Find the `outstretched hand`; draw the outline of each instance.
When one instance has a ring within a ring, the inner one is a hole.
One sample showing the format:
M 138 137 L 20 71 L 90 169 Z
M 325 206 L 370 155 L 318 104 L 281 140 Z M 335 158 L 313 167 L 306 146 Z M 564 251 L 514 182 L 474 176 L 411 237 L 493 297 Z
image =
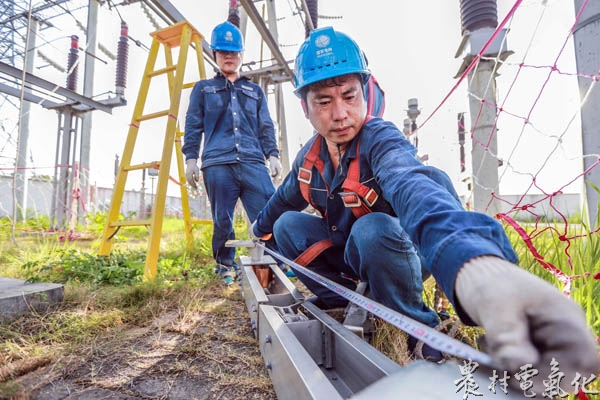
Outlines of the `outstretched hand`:
M 561 389 L 572 392 L 576 387 L 571 383 L 577 374 L 587 380 L 592 374 L 597 375 L 600 369 L 600 359 L 594 337 L 587 324 L 582 308 L 547 282 L 513 264 L 496 257 L 486 256 L 470 260 L 460 271 L 455 282 L 455 296 L 462 309 L 477 323 L 485 329 L 484 349 L 492 358 L 498 368 L 511 374 L 510 384 L 518 386 L 520 374 L 530 364 L 529 370 L 537 369 L 538 373 L 532 380 L 531 391 L 540 394 L 546 389 L 543 380 L 548 381 L 552 372 L 558 370 L 565 375 Z
M 251 225 L 249 229 L 249 235 L 252 241 L 257 242 L 261 240 L 265 241 L 269 240 L 272 236 L 272 234 L 268 234 L 261 237 L 256 236 L 254 228 L 255 228 L 256 222 L 255 220 Z

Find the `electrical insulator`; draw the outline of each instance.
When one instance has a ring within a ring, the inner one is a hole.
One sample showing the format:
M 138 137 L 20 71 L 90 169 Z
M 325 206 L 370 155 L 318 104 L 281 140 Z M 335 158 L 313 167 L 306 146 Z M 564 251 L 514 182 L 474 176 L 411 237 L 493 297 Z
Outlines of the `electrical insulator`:
M 117 56 L 115 90 L 117 95 L 124 95 L 124 90 L 126 86 L 127 75 L 128 53 L 128 28 L 126 23 L 122 21 L 121 26 L 120 36 L 118 44 Z
M 498 24 L 497 0 L 461 0 L 460 5 L 461 22 L 462 28 L 462 33 L 468 32 L 472 32 L 478 29 L 489 27 L 490 28 L 496 28 Z
M 68 61 L 67 88 L 70 90 L 75 91 L 77 90 L 78 70 L 78 61 L 79 55 L 78 36 L 72 34 L 71 39 L 71 46 L 68 57 Z
M 238 0 L 230 0 L 229 5 L 229 11 L 227 21 L 231 23 L 237 27 L 238 28 L 240 28 L 240 17 L 239 4 Z
M 310 21 L 314 30 L 318 27 L 318 0 L 306 0 L 306 6 L 308 10 L 308 14 L 306 17 L 307 21 L 305 23 L 305 36 L 307 39 L 310 34 L 310 25 L 308 22 L 308 18 L 310 18 Z

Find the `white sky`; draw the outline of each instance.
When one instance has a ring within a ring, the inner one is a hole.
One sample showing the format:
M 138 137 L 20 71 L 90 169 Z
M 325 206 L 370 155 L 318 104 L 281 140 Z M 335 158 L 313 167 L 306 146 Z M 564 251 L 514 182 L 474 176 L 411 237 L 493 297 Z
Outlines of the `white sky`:
M 319 0 L 319 15 L 343 17 L 319 21 L 319 26 L 331 25 L 353 37 L 366 52 L 371 69 L 386 92 L 386 117 L 402 128 L 409 98 L 418 97 L 421 114 L 417 122 L 424 122 L 456 83 L 455 75 L 463 59 L 453 58 L 461 39 L 459 0 L 396 1 Z M 532 178 L 549 154 L 553 154 L 537 181 L 551 191 L 571 180 L 581 172 L 578 103 L 578 91 L 575 77 L 554 74 L 530 119 L 539 132 L 528 129 L 519 140 L 523 121 L 505 114 L 499 122 L 499 153 L 504 159 L 515 149 L 510 162 L 517 173 L 506 173 L 501 184 L 501 193 L 524 193 Z M 563 44 L 575 15 L 572 1 L 549 0 L 544 13 L 543 0 L 530 0 L 523 3 L 513 21 L 508 36 L 508 49 L 516 52 L 507 61 L 516 65 L 527 55 L 526 64 L 551 66 Z M 126 92 L 128 106 L 114 109 L 112 116 L 96 111 L 93 117 L 91 179 L 100 186 L 112 186 L 115 155 L 121 155 L 148 52 L 130 42 L 128 81 Z M 465 191 L 460 179 L 456 116 L 458 112 L 469 112 L 466 80 L 419 132 L 420 153 L 429 155 L 429 163 L 444 170 L 452 177 L 459 192 Z M 36 167 L 53 167 L 57 120 L 55 113 L 34 105 L 30 139 L 32 156 Z M 171 1 L 208 40 L 213 27 L 227 18 L 229 0 Z M 529 112 L 548 75 L 545 69 L 524 69 L 513 86 L 511 99 L 504 108 L 522 117 Z M 288 0 L 275 0 L 279 21 L 280 42 L 288 59 L 293 59 L 305 35 L 298 17 L 292 17 Z M 286 113 L 291 158 L 312 132 L 292 91 L 291 85 L 286 85 Z M 161 124 L 142 123 L 134 157 L 141 161 L 159 160 L 165 123 Z M 65 65 L 70 34 L 78 34 L 85 46 L 85 36 L 66 18 L 66 22 L 41 33 L 53 43 L 40 49 Z M 118 8 L 129 25 L 130 36 L 150 47 L 150 33 L 154 29 L 137 5 Z M 116 53 L 120 22 L 116 13 L 105 6 L 101 8 L 99 41 Z M 97 62 L 94 92 L 98 94 L 114 89 L 114 63 L 99 52 L 100 57 L 109 61 L 108 66 Z M 166 83 L 153 80 L 148 99 L 148 112 L 166 108 L 165 96 Z M 498 81 L 498 102 L 502 100 L 510 88 L 517 67 L 505 65 L 500 70 Z M 245 61 L 257 59 L 260 44 L 249 20 Z M 574 72 L 574 53 L 570 41 L 558 63 L 560 70 Z M 36 73 L 61 85 L 65 84 L 65 76 L 52 71 L 51 67 L 39 68 L 44 62 L 38 59 Z M 514 1 L 498 0 L 500 22 L 513 5 Z M 183 92 L 180 120 L 183 124 L 189 92 Z M 139 188 L 142 180 L 130 174 L 127 187 Z M 564 132 L 563 145 L 555 154 L 551 152 Z M 35 173 L 53 175 L 53 169 L 38 169 Z M 540 16 L 541 22 L 536 35 L 532 36 Z M 82 88 L 83 72 L 81 68 L 78 85 Z M 567 191 L 580 191 L 579 186 Z M 189 80 L 197 79 L 190 73 Z

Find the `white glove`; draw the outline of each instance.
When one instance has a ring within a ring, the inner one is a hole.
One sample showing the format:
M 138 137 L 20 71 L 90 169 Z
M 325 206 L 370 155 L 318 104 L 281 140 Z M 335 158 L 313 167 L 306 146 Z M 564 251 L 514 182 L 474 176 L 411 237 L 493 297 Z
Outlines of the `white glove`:
M 197 183 L 199 180 L 200 176 L 200 172 L 197 164 L 197 160 L 195 159 L 189 159 L 187 160 L 186 161 L 186 179 L 189 184 L 194 188 L 197 188 Z
M 478 324 L 485 329 L 484 348 L 490 355 L 500 371 L 507 371 L 513 375 L 509 381 L 513 385 L 519 384 L 514 375 L 527 363 L 540 372 L 532 381 L 534 386 L 530 389 L 538 394 L 544 393 L 543 380 L 549 380 L 552 358 L 558 362 L 560 371 L 565 374 L 562 388 L 566 391 L 575 389 L 569 385 L 577 373 L 588 378 L 592 374 L 597 374 L 600 368 L 600 360 L 593 335 L 587 324 L 583 311 L 580 306 L 545 281 L 513 264 L 493 256 L 484 256 L 471 260 L 460 270 L 455 283 L 455 296 L 463 310 Z
M 270 156 L 269 159 L 269 165 L 270 169 L 271 177 L 276 177 L 280 175 L 282 171 L 282 166 L 280 160 L 275 156 Z
M 272 236 L 272 234 L 268 234 L 261 237 L 256 236 L 254 230 L 256 223 L 256 221 L 254 221 L 249 229 L 249 235 L 252 241 L 256 242 L 259 241 L 265 241 L 269 240 Z
M 254 221 L 251 225 L 249 229 L 249 235 L 251 240 L 255 242 L 261 239 L 255 235 L 254 230 L 256 223 L 256 221 Z

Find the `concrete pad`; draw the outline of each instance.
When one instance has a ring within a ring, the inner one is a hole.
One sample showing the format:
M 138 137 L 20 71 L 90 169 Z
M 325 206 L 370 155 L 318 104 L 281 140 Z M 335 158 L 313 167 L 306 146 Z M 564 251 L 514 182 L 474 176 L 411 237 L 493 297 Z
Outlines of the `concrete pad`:
M 64 289 L 63 285 L 51 283 L 36 282 L 34 283 L 27 283 L 22 280 L 0 277 L 0 323 L 7 323 L 28 312 L 33 311 L 44 311 L 48 306 L 63 301 Z

